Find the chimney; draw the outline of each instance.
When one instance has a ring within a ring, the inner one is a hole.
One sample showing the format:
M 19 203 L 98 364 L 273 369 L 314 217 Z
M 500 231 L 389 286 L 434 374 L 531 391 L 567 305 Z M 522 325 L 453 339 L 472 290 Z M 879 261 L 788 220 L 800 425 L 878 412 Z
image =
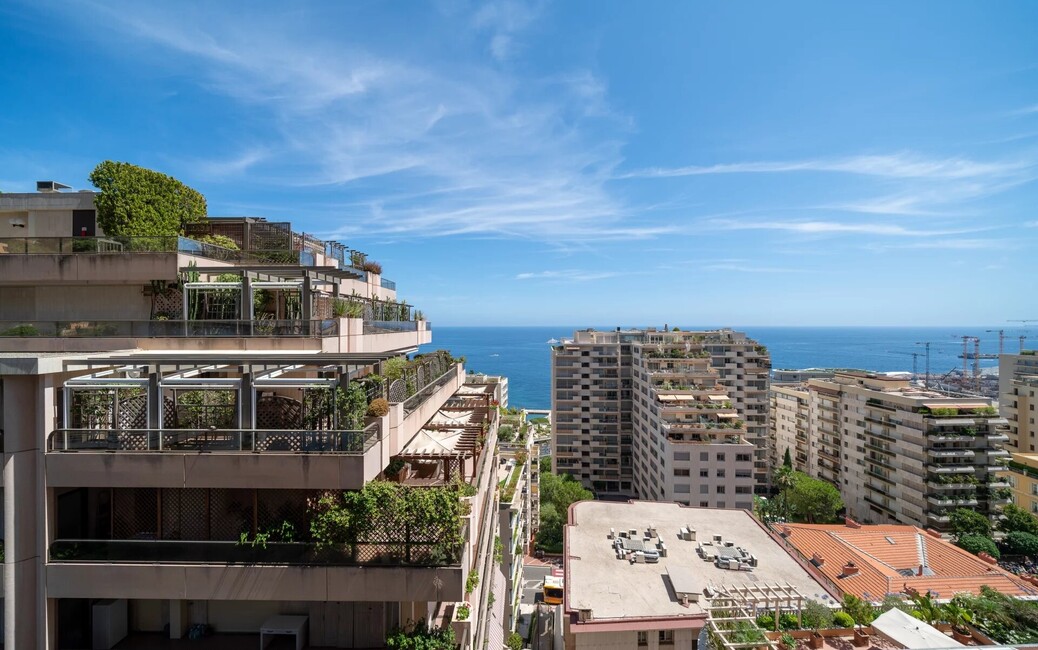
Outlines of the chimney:
M 941 533 L 931 528 L 926 528 L 925 532 L 932 537 L 939 539 L 943 539 Z
M 816 567 L 820 567 L 824 565 L 825 561 L 824 557 L 819 554 L 820 553 L 814 552 L 811 561 Z
M 845 526 L 849 528 L 856 529 L 860 529 L 862 525 L 851 518 L 845 516 Z
M 923 576 L 924 574 L 924 565 L 919 565 L 918 571 L 917 574 L 919 576 Z
M 978 553 L 978 557 L 983 561 L 989 564 L 993 565 L 997 565 L 998 561 L 994 557 L 987 553 L 982 551 L 983 552 Z
M 841 576 L 845 578 L 853 576 L 858 574 L 859 569 L 853 561 L 848 561 L 842 569 Z
M 791 533 L 791 529 L 787 526 L 782 526 L 780 534 L 783 538 L 788 537 Z

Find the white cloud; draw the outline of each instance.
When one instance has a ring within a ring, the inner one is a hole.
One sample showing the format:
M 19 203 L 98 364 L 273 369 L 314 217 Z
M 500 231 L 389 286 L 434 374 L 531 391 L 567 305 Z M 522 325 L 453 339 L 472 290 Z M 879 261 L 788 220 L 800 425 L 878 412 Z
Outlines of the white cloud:
M 945 250 L 1006 250 L 1018 248 L 1018 244 L 1015 240 L 995 238 L 964 238 L 962 239 L 938 239 L 898 244 L 886 244 L 868 247 L 875 250 L 898 249 L 922 249 Z
M 604 271 L 600 272 L 579 270 L 569 269 L 571 270 L 550 270 L 535 272 L 524 272 L 516 275 L 514 279 L 521 280 L 551 280 L 581 282 L 598 280 L 621 276 L 622 275 L 630 275 L 630 273 L 626 273 L 610 271 Z
M 450 67 L 343 44 L 348 39 L 291 38 L 269 17 L 203 13 L 202 9 L 164 10 L 138 6 L 90 5 L 101 17 L 93 26 L 98 30 L 113 28 L 162 53 L 164 62 L 177 60 L 177 68 L 196 65 L 200 85 L 247 105 L 251 113 L 273 125 L 262 148 L 246 143 L 239 152 L 209 161 L 185 161 L 185 166 L 210 177 L 248 174 L 249 180 L 267 185 L 330 188 L 392 175 L 396 191 L 358 199 L 344 222 L 341 213 L 311 227 L 329 234 L 438 236 L 454 234 L 515 236 L 573 241 L 655 237 L 674 229 L 633 219 L 633 210 L 605 187 L 621 158 L 622 142 L 592 135 L 593 126 L 627 128 L 606 106 L 605 85 L 590 72 L 579 70 L 542 79 L 520 80 L 503 71 L 478 66 Z M 499 55 L 539 16 L 541 6 L 503 0 L 483 6 L 461 26 L 500 39 Z
M 844 223 L 832 221 L 805 221 L 801 220 L 779 221 L 752 221 L 721 219 L 707 221 L 708 225 L 727 230 L 776 230 L 796 233 L 820 235 L 831 234 L 862 234 L 888 236 L 928 237 L 975 232 L 979 229 L 911 229 L 895 224 L 873 223 Z
M 950 180 L 1007 175 L 1034 166 L 1031 162 L 979 162 L 964 158 L 927 158 L 910 152 L 884 155 L 864 155 L 839 158 L 824 158 L 795 161 L 764 161 L 667 168 L 652 168 L 621 174 L 616 178 L 657 178 L 725 174 L 752 174 L 806 172 L 828 172 L 905 179 L 933 179 Z

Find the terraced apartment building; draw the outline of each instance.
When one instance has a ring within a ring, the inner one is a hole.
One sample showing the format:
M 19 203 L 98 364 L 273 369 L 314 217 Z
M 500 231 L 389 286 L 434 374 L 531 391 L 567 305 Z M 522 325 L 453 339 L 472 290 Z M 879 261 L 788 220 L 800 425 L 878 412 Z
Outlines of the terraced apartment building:
M 999 407 L 1009 424 L 1009 446 L 1022 453 L 1034 453 L 1038 444 L 1038 412 L 1038 353 L 1034 350 L 1024 350 L 1018 354 L 1002 354 L 999 358 Z
M 467 377 L 462 363 L 444 351 L 405 358 L 432 339 L 431 327 L 361 253 L 293 231 L 290 224 L 253 219 L 210 219 L 192 225 L 187 237 L 107 237 L 95 224 L 92 193 L 0 194 L 0 397 L 3 450 L 3 641 L 7 648 L 109 647 L 127 635 L 165 646 L 206 631 L 253 648 L 263 630 L 293 629 L 315 647 L 381 647 L 390 629 L 419 619 L 454 629 L 461 648 L 478 648 L 503 634 L 491 621 L 493 546 L 499 517 L 496 436 L 502 383 Z M 199 241 L 209 233 L 231 238 L 238 250 Z M 507 598 L 500 594 L 496 619 L 501 621 Z
M 765 348 L 743 334 L 729 330 L 698 331 L 650 330 L 577 331 L 572 338 L 552 347 L 552 423 L 553 471 L 570 474 L 601 495 L 621 495 L 713 507 L 752 507 L 753 492 L 766 490 L 768 481 L 768 370 L 771 364 Z
M 994 520 L 1011 496 L 1007 471 L 1009 452 L 1002 447 L 1008 440 L 1008 421 L 999 415 L 991 399 L 963 397 L 915 386 L 908 379 L 860 371 L 836 371 L 832 379 L 808 379 L 808 425 L 805 432 L 811 451 L 808 458 L 817 457 L 813 476 L 829 481 L 839 488 L 850 517 L 864 523 L 900 523 L 946 531 L 950 529 L 949 515 L 956 507 L 974 508 Z

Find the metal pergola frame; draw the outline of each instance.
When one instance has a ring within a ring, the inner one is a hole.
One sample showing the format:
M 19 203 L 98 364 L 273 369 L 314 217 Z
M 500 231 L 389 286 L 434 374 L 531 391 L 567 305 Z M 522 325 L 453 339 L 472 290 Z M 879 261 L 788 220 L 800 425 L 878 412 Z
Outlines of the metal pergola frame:
M 789 609 L 796 606 L 798 623 L 802 625 L 802 616 L 803 604 L 806 599 L 796 588 L 788 584 L 741 586 L 721 586 L 706 607 L 709 628 L 721 641 L 723 648 L 717 648 L 713 650 L 734 650 L 765 647 L 777 650 L 777 644 L 768 638 L 765 632 L 756 622 L 759 605 L 763 604 L 774 612 L 775 632 L 779 631 L 778 623 L 782 607 Z M 736 632 L 741 633 L 745 630 L 728 629 L 726 624 L 749 622 L 749 628 L 761 631 L 764 641 L 743 642 L 730 640 L 730 636 Z

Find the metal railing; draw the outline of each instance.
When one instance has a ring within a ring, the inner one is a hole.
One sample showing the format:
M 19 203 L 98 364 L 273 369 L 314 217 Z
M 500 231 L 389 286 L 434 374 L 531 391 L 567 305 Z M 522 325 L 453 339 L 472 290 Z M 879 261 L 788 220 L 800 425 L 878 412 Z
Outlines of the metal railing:
M 456 376 L 458 364 L 452 364 L 445 372 L 422 387 L 413 395 L 406 399 L 403 403 L 405 414 L 409 414 L 416 409 L 437 390 L 451 381 Z
M 120 236 L 98 237 L 16 237 L 0 238 L 0 254 L 98 254 L 102 255 L 146 253 L 180 253 L 235 263 L 284 264 L 299 264 L 301 259 L 300 252 L 292 250 L 261 250 L 243 251 L 231 249 L 181 236 L 124 237 Z
M 456 566 L 460 564 L 463 546 L 436 542 L 359 543 L 321 549 L 312 544 L 300 543 L 268 542 L 265 546 L 228 541 L 59 539 L 52 543 L 49 550 L 49 561 L 53 563 L 164 563 L 226 565 L 243 564 L 261 565 L 394 566 Z
M 381 287 L 392 290 L 396 290 L 396 283 L 383 277 L 381 279 Z
M 0 321 L 0 337 L 50 337 L 73 338 L 124 337 L 133 338 L 233 337 L 327 337 L 339 335 L 339 325 L 336 319 L 318 320 L 115 320 L 93 321 L 80 320 L 62 321 Z
M 373 423 L 363 430 L 341 431 L 286 430 L 156 429 L 59 429 L 50 434 L 47 449 L 51 452 L 139 452 L 143 453 L 180 452 L 205 452 L 296 453 L 302 454 L 325 453 L 344 455 L 361 455 L 370 450 L 381 437 L 379 423 Z

